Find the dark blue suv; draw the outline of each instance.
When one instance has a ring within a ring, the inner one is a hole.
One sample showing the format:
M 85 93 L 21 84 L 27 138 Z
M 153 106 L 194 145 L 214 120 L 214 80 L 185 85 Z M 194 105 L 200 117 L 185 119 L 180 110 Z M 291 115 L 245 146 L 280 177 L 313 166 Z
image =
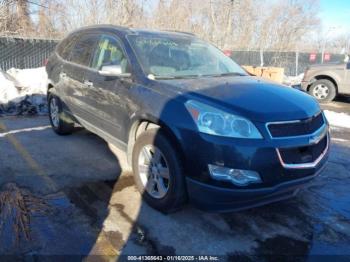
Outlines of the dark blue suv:
M 202 208 L 214 211 L 236 210 L 260 205 L 288 198 L 296 194 L 301 186 L 316 176 L 326 164 L 329 148 L 329 126 L 316 100 L 307 94 L 248 75 L 242 68 L 216 48 L 190 34 L 177 32 L 138 30 L 105 25 L 89 27 L 75 31 L 59 43 L 46 68 L 49 78 L 48 93 L 49 115 L 53 130 L 62 136 L 73 132 L 74 123 L 78 123 L 126 152 L 129 164 L 132 166 L 136 184 L 148 204 L 157 209 L 166 212 L 179 208 L 188 200 Z

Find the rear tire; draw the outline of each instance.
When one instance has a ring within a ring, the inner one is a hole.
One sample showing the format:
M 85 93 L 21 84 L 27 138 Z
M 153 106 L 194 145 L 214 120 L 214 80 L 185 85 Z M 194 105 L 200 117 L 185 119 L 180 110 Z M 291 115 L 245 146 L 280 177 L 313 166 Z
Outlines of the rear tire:
M 49 94 L 48 101 L 49 117 L 51 125 L 55 133 L 56 133 L 60 135 L 67 135 L 72 133 L 74 129 L 74 122 L 72 122 L 65 118 L 63 113 L 61 100 L 56 96 Z
M 164 133 L 159 129 L 150 129 L 141 134 L 137 139 L 134 146 L 132 156 L 132 165 L 135 183 L 143 198 L 150 206 L 164 213 L 169 213 L 179 209 L 183 206 L 187 199 L 185 180 L 183 173 L 182 165 L 179 154 L 173 145 Z
M 309 94 L 316 98 L 320 103 L 327 103 L 332 101 L 336 97 L 337 93 L 335 85 L 329 80 L 325 79 L 321 79 L 314 82 L 311 86 L 309 90 Z

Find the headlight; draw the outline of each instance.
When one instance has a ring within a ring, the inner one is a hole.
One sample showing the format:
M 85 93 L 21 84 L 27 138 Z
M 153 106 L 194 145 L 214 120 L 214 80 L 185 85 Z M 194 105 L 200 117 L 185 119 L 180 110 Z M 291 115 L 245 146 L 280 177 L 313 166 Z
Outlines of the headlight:
M 242 138 L 259 139 L 263 139 L 260 133 L 252 122 L 240 116 L 235 115 L 227 113 L 223 111 L 199 102 L 190 100 L 185 103 L 186 107 L 190 113 L 194 120 L 200 132 L 208 134 L 229 137 Z

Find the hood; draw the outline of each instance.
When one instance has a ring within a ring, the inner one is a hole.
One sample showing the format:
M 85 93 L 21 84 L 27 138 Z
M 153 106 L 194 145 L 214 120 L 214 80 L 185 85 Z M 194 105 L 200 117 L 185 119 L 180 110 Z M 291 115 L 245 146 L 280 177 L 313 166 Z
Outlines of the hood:
M 198 99 L 204 102 L 207 100 L 213 104 L 217 104 L 235 113 L 257 122 L 284 121 L 309 118 L 317 113 L 321 110 L 318 103 L 315 99 L 301 91 L 253 77 L 247 76 L 232 76 L 228 77 L 209 77 L 193 79 L 181 79 L 161 80 L 162 84 L 172 89 L 172 91 L 177 91 L 178 95 L 184 96 L 188 99 Z

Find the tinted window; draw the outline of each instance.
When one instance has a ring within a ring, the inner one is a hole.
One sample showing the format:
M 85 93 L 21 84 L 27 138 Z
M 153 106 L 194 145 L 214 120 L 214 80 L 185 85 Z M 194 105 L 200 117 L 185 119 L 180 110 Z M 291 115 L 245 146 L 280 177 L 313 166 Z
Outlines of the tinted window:
M 75 42 L 76 38 L 77 37 L 69 37 L 65 39 L 58 45 L 57 50 L 57 52 L 62 58 L 67 60 L 69 56 Z
M 109 65 L 120 65 L 122 69 L 122 72 L 125 73 L 128 71 L 128 64 L 126 56 L 125 56 L 123 51 L 117 40 L 111 37 L 107 36 L 102 36 L 99 42 L 98 43 L 92 64 L 92 67 L 98 70 L 102 68 L 102 66 Z
M 73 49 L 69 60 L 72 62 L 82 65 L 89 66 L 91 57 L 93 53 L 95 44 L 97 40 L 97 36 L 95 35 L 84 35 L 78 39 Z

